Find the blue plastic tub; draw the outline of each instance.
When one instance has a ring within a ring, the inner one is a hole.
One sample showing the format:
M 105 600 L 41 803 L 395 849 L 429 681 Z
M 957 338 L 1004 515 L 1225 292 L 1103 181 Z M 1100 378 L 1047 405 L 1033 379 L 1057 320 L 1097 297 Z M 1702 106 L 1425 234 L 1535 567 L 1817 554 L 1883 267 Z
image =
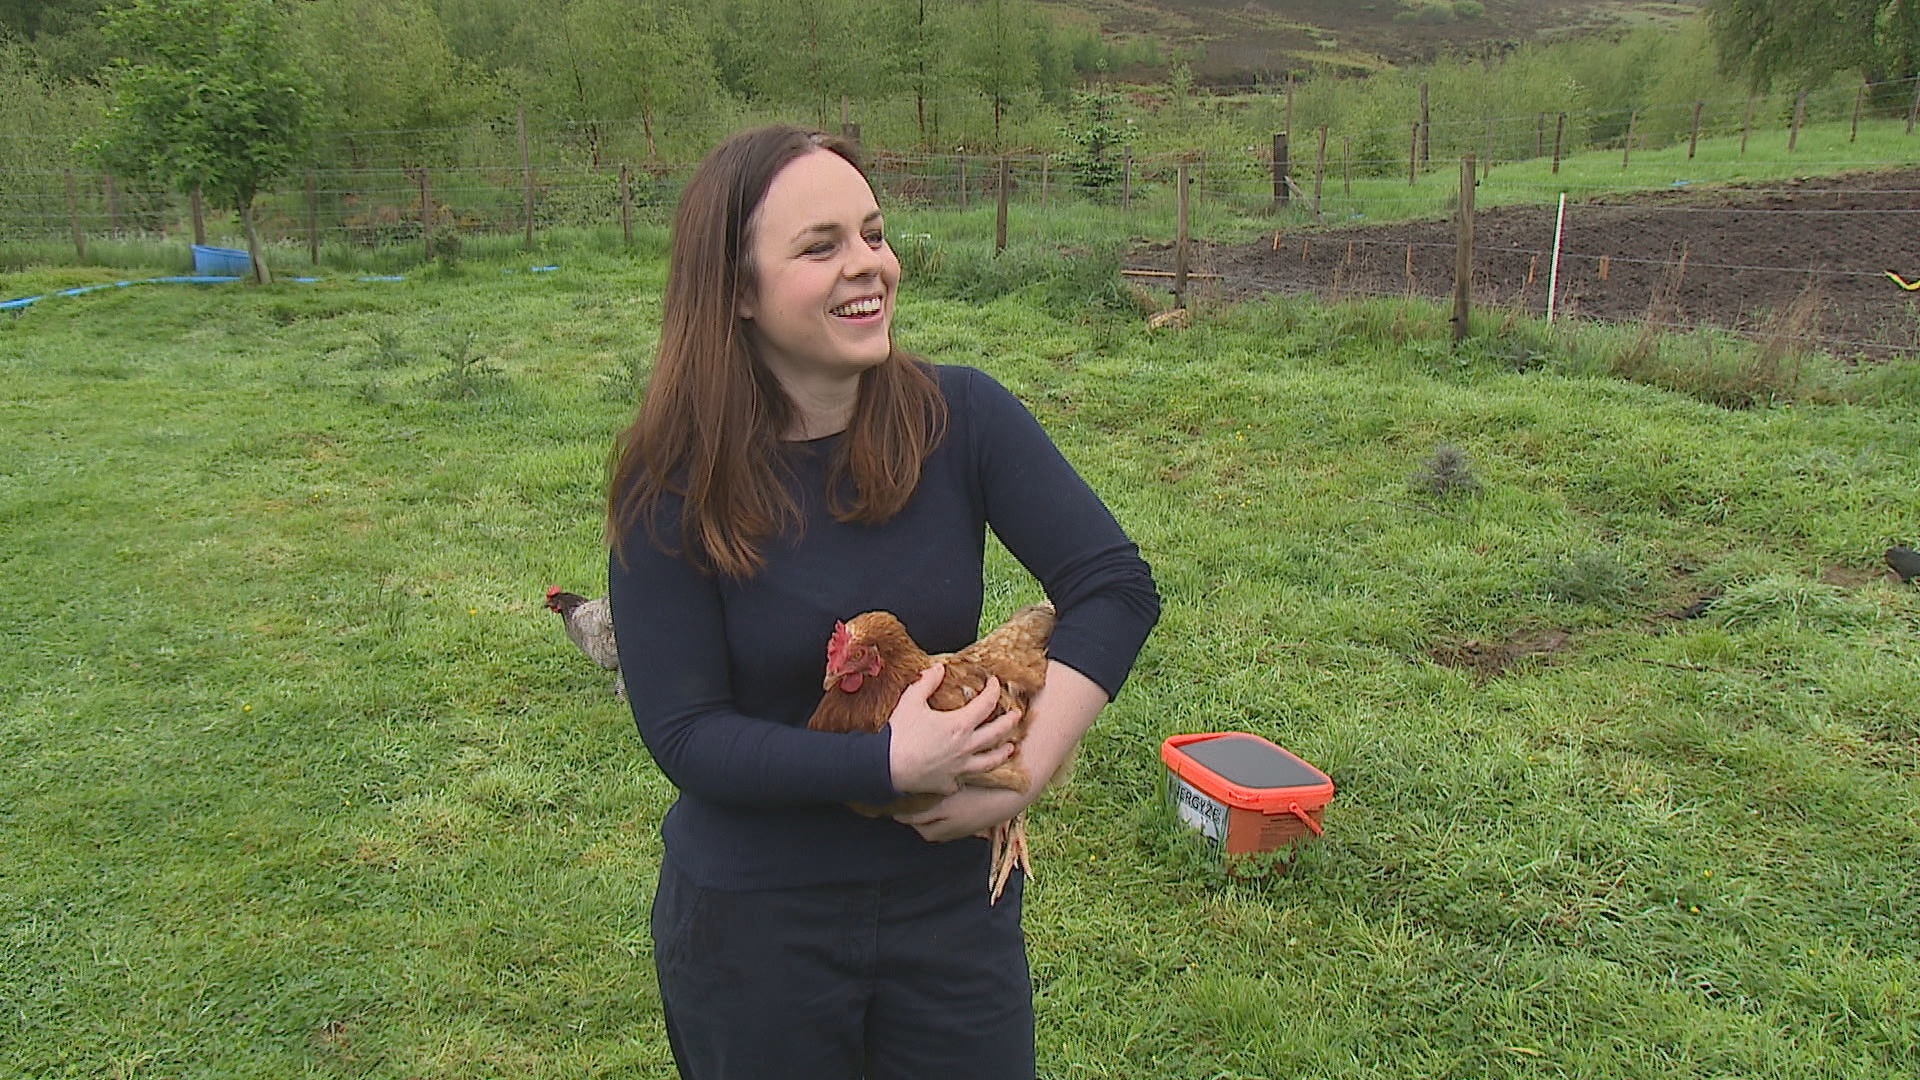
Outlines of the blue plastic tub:
M 245 250 L 193 244 L 192 249 L 195 274 L 206 275 L 249 276 L 252 271 L 249 253 Z

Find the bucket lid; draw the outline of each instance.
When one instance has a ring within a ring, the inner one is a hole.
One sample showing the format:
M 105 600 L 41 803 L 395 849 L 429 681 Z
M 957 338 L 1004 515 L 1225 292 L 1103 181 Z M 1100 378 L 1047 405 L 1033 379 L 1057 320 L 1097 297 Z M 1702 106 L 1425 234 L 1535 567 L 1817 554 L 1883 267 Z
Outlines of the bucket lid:
M 1291 804 L 1323 804 L 1334 795 L 1334 782 L 1322 771 L 1263 737 L 1241 731 L 1174 735 L 1163 742 L 1161 758 L 1176 776 L 1231 805 L 1271 812 L 1287 811 Z

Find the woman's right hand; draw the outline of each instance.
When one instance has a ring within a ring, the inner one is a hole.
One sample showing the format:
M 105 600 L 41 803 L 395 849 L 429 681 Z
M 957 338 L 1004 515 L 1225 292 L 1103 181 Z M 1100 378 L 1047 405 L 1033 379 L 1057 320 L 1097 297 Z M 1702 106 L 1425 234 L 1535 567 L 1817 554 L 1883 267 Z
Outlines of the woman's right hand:
M 999 700 L 999 682 L 991 676 L 980 694 L 962 707 L 949 711 L 934 710 L 927 701 L 944 679 L 944 665 L 929 667 L 904 693 L 889 717 L 891 778 L 896 790 L 904 794 L 950 794 L 957 789 L 959 776 L 989 770 L 1007 761 L 1016 749 L 1011 739 L 1019 714 L 1017 710 L 994 716 Z

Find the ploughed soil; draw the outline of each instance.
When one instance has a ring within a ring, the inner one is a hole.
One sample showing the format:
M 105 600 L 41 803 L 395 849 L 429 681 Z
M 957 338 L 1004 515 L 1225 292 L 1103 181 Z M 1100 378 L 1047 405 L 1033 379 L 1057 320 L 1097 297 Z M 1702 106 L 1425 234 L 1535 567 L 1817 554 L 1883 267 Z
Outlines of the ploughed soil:
M 1609 321 L 1719 327 L 1764 337 L 1779 334 L 1847 356 L 1920 352 L 1920 291 L 1906 291 L 1889 274 L 1920 284 L 1920 169 L 1607 196 L 1567 205 L 1555 308 L 1560 315 Z M 1330 299 L 1383 295 L 1453 296 L 1458 226 L 1452 219 L 1371 226 L 1286 230 L 1274 238 L 1236 245 L 1193 243 L 1189 270 L 1220 277 L 1193 281 L 1195 292 L 1238 301 L 1272 294 L 1315 295 Z M 1475 214 L 1472 303 L 1544 314 L 1547 303 L 1556 206 L 1506 206 Z M 1133 252 L 1129 268 L 1172 270 L 1173 247 L 1156 243 Z M 1157 291 L 1166 278 L 1135 278 Z

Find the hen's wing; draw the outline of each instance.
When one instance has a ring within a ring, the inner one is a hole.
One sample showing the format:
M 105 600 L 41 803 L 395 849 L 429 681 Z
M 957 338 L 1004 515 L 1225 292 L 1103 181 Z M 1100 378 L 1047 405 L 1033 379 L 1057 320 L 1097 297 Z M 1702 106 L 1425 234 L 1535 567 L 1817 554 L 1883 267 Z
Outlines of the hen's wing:
M 935 659 L 944 661 L 947 675 L 929 703 L 936 709 L 950 710 L 961 706 L 981 692 L 990 674 L 1000 680 L 999 711 L 1020 710 L 1022 715 L 1011 738 L 1016 745 L 1014 756 L 996 768 L 962 777 L 962 784 L 1026 791 L 1031 781 L 1017 748 L 1030 722 L 1029 704 L 1046 682 L 1046 648 L 1055 621 L 1052 605 L 1043 603 L 1021 609 L 991 633 L 957 653 Z
M 604 669 L 613 670 L 618 668 L 619 660 L 613 622 L 607 601 L 605 597 L 578 604 L 565 620 L 566 634 L 587 656 Z
M 1022 705 L 1044 685 L 1047 666 L 1047 649 L 1055 622 L 1055 612 L 1052 604 L 1043 602 L 1020 609 L 998 628 L 955 655 L 956 660 L 977 664 L 999 678 Z

